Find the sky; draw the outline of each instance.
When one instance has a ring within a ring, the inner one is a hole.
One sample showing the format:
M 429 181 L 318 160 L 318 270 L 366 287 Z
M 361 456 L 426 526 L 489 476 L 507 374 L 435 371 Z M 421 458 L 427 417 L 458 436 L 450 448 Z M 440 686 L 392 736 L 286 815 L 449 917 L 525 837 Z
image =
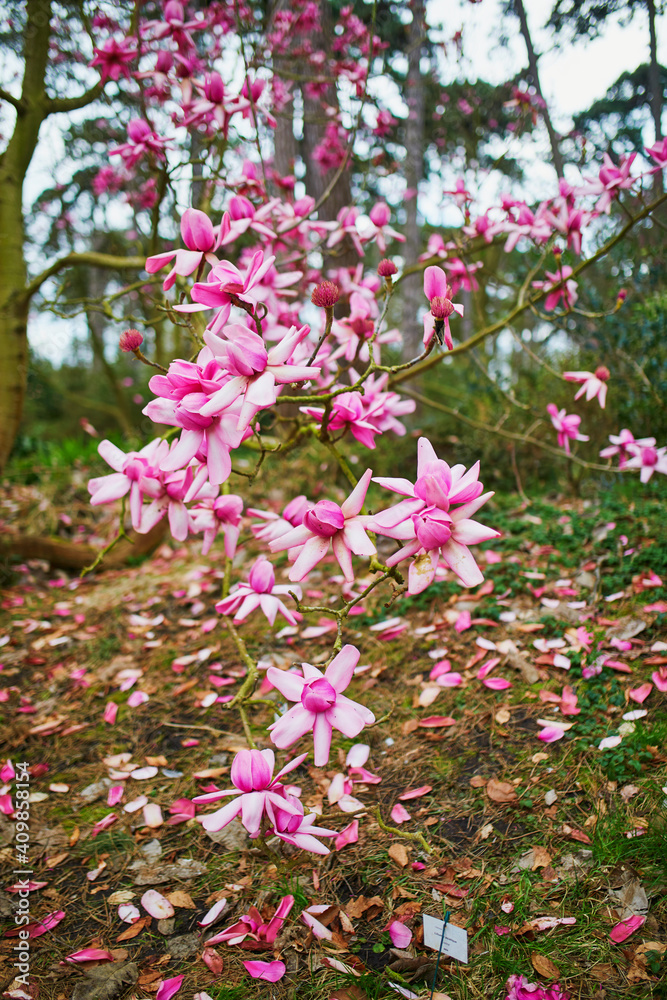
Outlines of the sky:
M 542 28 L 551 11 L 552 0 L 524 0 L 534 45 L 540 57 L 539 67 L 543 92 L 557 130 L 566 133 L 571 127 L 573 114 L 588 107 L 603 94 L 625 69 L 631 70 L 648 58 L 648 25 L 644 11 L 638 11 L 630 24 L 622 25 L 618 16 L 606 26 L 602 38 L 570 44 L 564 37 L 558 49 L 554 48 L 552 35 Z M 469 77 L 501 83 L 527 63 L 524 44 L 515 19 L 505 20 L 508 46 L 498 44 L 498 26 L 501 22 L 501 0 L 484 0 L 474 3 L 469 0 L 427 0 L 427 19 L 430 25 L 442 27 L 442 40 L 449 40 L 459 28 L 463 30 L 463 59 L 461 67 Z M 31 325 L 31 345 L 36 352 L 58 364 L 63 355 L 63 345 L 71 343 L 72 323 L 37 315 Z M 57 124 L 54 120 L 50 125 L 50 141 L 42 142 L 31 173 L 32 186 L 42 186 L 49 159 L 47 147 L 58 140 Z M 658 20 L 659 62 L 667 65 L 667 15 Z M 538 187 L 551 182 L 551 168 L 541 163 L 532 178 Z M 494 194 L 489 183 L 482 195 L 491 198 Z M 535 145 L 526 149 L 528 159 L 535 156 Z M 443 223 L 458 221 L 443 217 Z M 653 141 L 653 134 L 646 136 L 647 142 Z

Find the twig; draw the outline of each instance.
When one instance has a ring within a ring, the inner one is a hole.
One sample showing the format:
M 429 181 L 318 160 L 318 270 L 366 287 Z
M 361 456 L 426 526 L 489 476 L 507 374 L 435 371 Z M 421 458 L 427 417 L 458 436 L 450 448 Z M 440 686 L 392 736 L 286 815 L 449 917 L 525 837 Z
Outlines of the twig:
M 413 833 L 385 824 L 381 817 L 380 809 L 378 807 L 373 811 L 380 828 L 384 832 L 406 839 L 418 842 L 428 854 L 432 853 L 433 849 L 428 843 L 420 832 Z

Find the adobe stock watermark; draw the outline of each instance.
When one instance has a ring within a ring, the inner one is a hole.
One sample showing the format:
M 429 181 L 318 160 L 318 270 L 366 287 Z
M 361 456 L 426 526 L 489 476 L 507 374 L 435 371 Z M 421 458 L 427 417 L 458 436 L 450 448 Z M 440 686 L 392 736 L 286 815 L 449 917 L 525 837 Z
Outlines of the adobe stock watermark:
M 17 867 L 14 871 L 14 875 L 19 877 L 15 884 L 18 890 L 18 906 L 14 919 L 15 924 L 19 927 L 17 944 L 12 947 L 17 960 L 13 963 L 18 972 L 14 979 L 27 987 L 30 968 L 30 943 L 29 932 L 26 927 L 30 922 L 30 877 L 33 873 L 29 867 L 30 827 L 30 805 L 29 801 L 30 787 L 29 763 L 17 763 L 15 769 L 15 855 Z

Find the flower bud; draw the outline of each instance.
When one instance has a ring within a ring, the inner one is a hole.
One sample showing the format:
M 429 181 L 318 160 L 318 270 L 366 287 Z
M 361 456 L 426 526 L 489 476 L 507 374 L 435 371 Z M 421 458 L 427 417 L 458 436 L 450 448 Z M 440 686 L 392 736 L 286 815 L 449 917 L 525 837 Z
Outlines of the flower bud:
M 124 352 L 133 352 L 139 349 L 144 340 L 143 336 L 137 329 L 129 328 L 120 335 L 119 342 L 119 348 Z
M 605 366 L 598 366 L 595 370 L 594 374 L 596 378 L 604 382 L 606 382 L 610 377 L 610 373 L 609 369 Z
M 391 259 L 384 258 L 380 262 L 377 269 L 378 276 L 385 278 L 389 278 L 397 273 L 398 269 Z
M 311 302 L 316 306 L 326 309 L 331 309 L 338 301 L 340 297 L 340 289 L 338 285 L 330 281 L 326 280 L 316 286 L 311 295 Z
M 621 288 L 617 295 L 617 301 L 619 304 L 625 301 L 628 293 L 626 288 Z

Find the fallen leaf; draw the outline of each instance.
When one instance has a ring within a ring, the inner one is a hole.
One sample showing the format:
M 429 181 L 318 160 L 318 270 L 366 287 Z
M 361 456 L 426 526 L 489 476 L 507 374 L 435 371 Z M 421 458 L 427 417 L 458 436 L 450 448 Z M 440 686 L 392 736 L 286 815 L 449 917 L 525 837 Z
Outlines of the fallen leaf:
M 409 862 L 408 854 L 405 846 L 400 843 L 393 843 L 388 850 L 389 857 L 402 867 L 406 867 Z
M 121 965 L 115 963 L 102 965 L 86 971 L 81 979 L 76 983 L 72 995 L 72 1000 L 115 1000 L 137 982 L 139 973 L 136 963 L 131 962 Z
M 166 898 L 172 905 L 174 907 L 190 909 L 196 909 L 196 905 L 189 894 L 182 890 L 175 890 L 167 895 Z
M 115 940 L 117 943 L 135 938 L 149 923 L 151 917 L 143 917 L 133 923 L 118 935 Z
M 616 977 L 616 971 L 614 966 L 608 963 L 598 963 L 591 967 L 589 971 L 594 978 L 599 981 L 605 981 Z
M 532 846 L 533 860 L 531 870 L 534 871 L 541 867 L 546 868 L 551 864 L 552 858 L 551 856 L 545 848 L 538 846 Z
M 545 979 L 555 979 L 560 977 L 560 971 L 556 965 L 549 959 L 545 956 L 537 952 L 531 952 L 531 963 L 538 974 Z
M 501 782 L 496 779 L 490 779 L 486 786 L 486 790 L 487 794 L 491 800 L 500 803 L 507 803 L 517 801 L 518 797 L 514 786 L 506 782 Z

